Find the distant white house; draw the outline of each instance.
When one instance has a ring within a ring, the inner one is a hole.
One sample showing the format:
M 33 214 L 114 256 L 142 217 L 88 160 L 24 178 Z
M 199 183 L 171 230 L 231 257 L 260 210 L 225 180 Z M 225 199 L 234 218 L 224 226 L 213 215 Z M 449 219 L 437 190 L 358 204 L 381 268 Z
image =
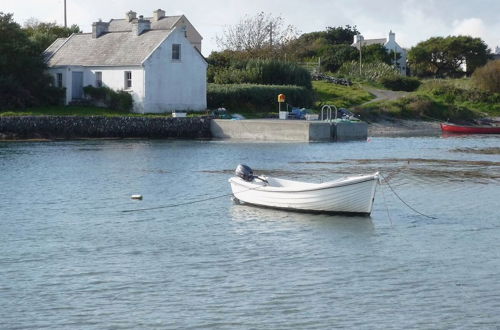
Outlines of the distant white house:
M 185 16 L 165 16 L 165 12 L 160 9 L 155 11 L 153 17 L 145 18 L 141 16 L 137 17 L 135 12 L 128 12 L 125 19 L 112 19 L 108 22 L 95 22 L 92 26 L 92 33 L 74 34 L 67 38 L 59 38 L 44 52 L 49 69 L 49 73 L 53 75 L 57 86 L 66 88 L 65 104 L 83 98 L 83 87 L 89 85 L 97 87 L 106 86 L 115 90 L 125 90 L 133 96 L 135 112 L 159 113 L 180 110 L 202 111 L 206 109 L 206 78 L 207 62 L 201 54 L 201 36 L 194 28 Z
M 495 50 L 495 53 L 493 55 L 493 59 L 496 60 L 500 60 L 500 48 L 498 45 Z
M 400 58 L 396 60 L 396 64 L 398 69 L 402 75 L 406 75 L 407 71 L 407 51 L 398 44 L 395 39 L 395 33 L 391 31 L 389 33 L 389 38 L 371 39 L 364 39 L 362 35 L 356 35 L 353 42 L 352 46 L 357 48 L 371 45 L 376 44 L 382 45 L 386 48 L 388 52 L 391 51 L 400 54 Z

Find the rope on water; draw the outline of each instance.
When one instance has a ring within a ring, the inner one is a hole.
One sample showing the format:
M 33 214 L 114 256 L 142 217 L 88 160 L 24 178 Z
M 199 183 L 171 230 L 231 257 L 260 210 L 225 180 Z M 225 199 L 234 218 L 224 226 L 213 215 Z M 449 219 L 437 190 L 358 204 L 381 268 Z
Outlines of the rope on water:
M 426 217 L 430 219 L 437 219 L 436 217 L 430 216 L 418 211 L 402 199 L 393 188 L 387 179 L 381 174 L 379 175 L 383 178 L 387 185 L 395 196 L 405 205 L 410 209 L 416 213 L 422 216 Z
M 199 203 L 211 200 L 213 200 L 234 195 L 231 193 L 228 194 L 220 195 L 203 199 L 196 200 L 180 203 L 154 207 L 148 208 L 136 209 L 126 210 L 120 211 L 123 213 L 129 213 L 134 212 L 145 211 L 161 209 L 169 208 L 187 205 L 192 204 Z

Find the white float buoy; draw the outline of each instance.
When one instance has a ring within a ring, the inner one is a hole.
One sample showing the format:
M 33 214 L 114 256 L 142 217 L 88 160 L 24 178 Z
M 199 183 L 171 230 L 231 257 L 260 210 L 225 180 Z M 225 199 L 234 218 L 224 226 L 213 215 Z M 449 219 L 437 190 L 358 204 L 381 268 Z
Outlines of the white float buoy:
M 131 199 L 140 200 L 144 199 L 143 198 L 143 196 L 139 194 L 135 194 L 131 196 Z

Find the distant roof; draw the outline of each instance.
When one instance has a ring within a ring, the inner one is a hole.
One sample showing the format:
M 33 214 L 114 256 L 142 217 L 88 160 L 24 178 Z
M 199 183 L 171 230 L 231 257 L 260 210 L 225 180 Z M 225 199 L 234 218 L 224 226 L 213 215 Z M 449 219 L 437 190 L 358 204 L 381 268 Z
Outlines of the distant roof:
M 63 66 L 67 65 L 88 66 L 135 66 L 140 65 L 157 46 L 169 35 L 172 30 L 149 30 L 137 36 L 130 32 L 114 32 L 106 33 L 97 38 L 93 38 L 91 33 L 79 34 L 75 34 L 65 39 L 58 39 L 44 52 L 48 66 Z
M 152 17 L 144 18 L 144 20 L 149 20 L 151 23 L 151 29 L 156 30 L 169 30 L 173 28 L 175 23 L 183 16 L 165 16 L 158 21 L 154 21 Z M 111 19 L 109 23 L 109 32 L 117 32 L 130 31 L 132 30 L 132 26 L 131 22 L 127 19 Z
M 387 39 L 386 38 L 382 38 L 380 39 L 364 39 L 361 43 L 363 47 L 375 44 L 385 45 L 387 41 Z M 357 43 L 353 43 L 352 46 L 358 48 L 359 46 L 359 44 Z

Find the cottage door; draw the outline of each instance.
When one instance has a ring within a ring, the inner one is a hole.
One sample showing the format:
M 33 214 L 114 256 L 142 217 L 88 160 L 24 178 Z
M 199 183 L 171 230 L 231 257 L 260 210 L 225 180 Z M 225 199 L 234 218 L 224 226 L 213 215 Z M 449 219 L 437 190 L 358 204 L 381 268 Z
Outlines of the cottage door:
M 83 72 L 72 72 L 72 99 L 82 99 L 83 97 Z

